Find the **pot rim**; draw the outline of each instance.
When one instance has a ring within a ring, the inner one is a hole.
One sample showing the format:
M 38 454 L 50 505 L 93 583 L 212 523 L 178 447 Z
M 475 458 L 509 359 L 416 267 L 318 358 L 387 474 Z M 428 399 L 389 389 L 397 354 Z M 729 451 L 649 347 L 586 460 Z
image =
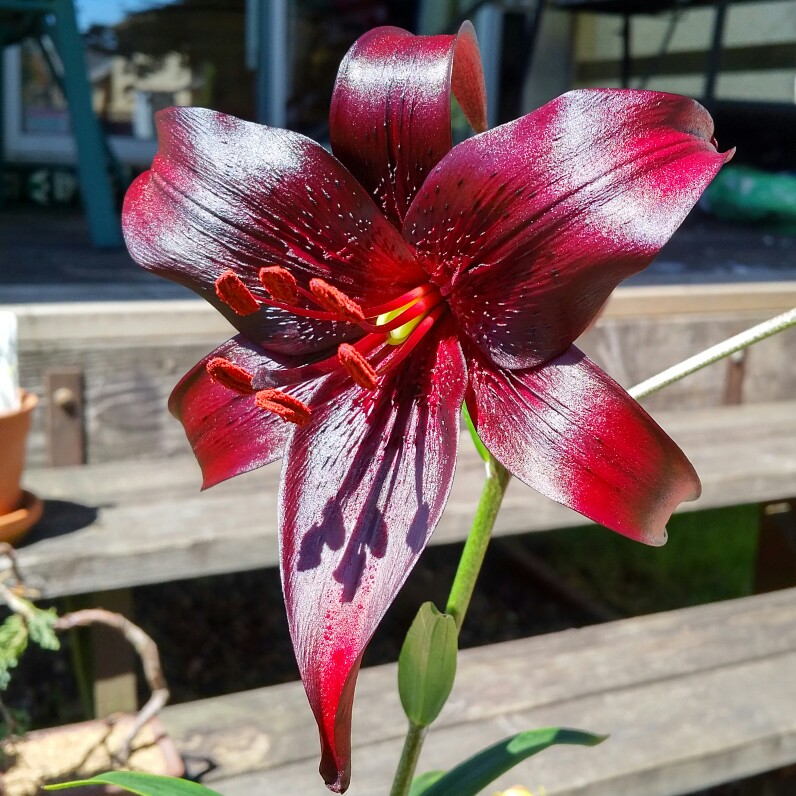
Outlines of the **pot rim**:
M 37 394 L 20 388 L 18 391 L 20 398 L 20 407 L 17 409 L 0 411 L 0 420 L 9 417 L 14 417 L 32 412 L 39 402 L 39 398 Z

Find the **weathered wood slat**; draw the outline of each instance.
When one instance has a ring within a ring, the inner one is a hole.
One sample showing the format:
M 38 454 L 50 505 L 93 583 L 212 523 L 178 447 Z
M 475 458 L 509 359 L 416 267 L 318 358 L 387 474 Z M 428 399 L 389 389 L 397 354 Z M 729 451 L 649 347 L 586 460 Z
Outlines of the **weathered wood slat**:
M 664 613 L 463 651 L 460 655 L 456 686 L 424 750 L 419 770 L 446 768 L 491 742 L 523 729 L 560 724 L 611 733 L 611 738 L 598 749 L 551 749 L 500 780 L 495 786 L 521 782 L 533 790 L 543 784 L 550 796 L 672 796 L 794 762 L 796 753 L 796 589 Z M 162 718 L 183 751 L 210 758 L 219 766 L 207 779 L 226 796 L 271 792 L 286 796 L 325 793 L 317 774 L 317 734 L 300 684 L 295 683 L 169 707 Z M 397 696 L 395 665 L 363 670 L 358 684 L 354 723 L 354 777 L 351 796 L 383 796 L 399 753 L 404 724 Z
M 47 596 L 82 593 L 275 565 L 279 561 L 276 534 L 276 502 L 279 467 L 278 463 L 200 493 L 198 468 L 192 459 L 177 456 L 173 459 L 33 470 L 27 474 L 27 486 L 48 501 L 44 519 L 20 554 L 21 565 L 30 582 Z M 790 498 L 796 487 L 796 403 L 715 408 L 661 416 L 661 422 L 691 457 L 704 483 L 701 500 L 682 506 L 686 510 Z M 496 528 L 496 534 L 511 534 L 583 524 L 584 518 L 516 482 L 509 489 Z M 437 544 L 464 539 L 468 530 L 482 482 L 483 466 L 465 437 L 450 502 L 432 541 Z M 91 523 L 91 507 L 96 507 L 97 518 Z
M 42 466 L 47 462 L 45 424 L 48 407 L 41 375 L 51 368 L 78 367 L 85 373 L 87 460 L 92 463 L 153 456 L 170 456 L 187 450 L 181 428 L 168 414 L 165 401 L 178 379 L 202 357 L 232 333 L 230 325 L 211 307 L 198 299 L 177 301 L 103 302 L 16 306 L 20 325 L 20 375 L 22 384 L 43 399 L 34 418 L 28 453 L 29 466 Z M 599 322 L 577 344 L 626 387 L 715 343 L 796 304 L 796 282 L 731 285 L 703 285 L 618 288 L 612 296 Z M 788 401 L 796 392 L 796 369 L 784 367 L 796 342 L 796 330 L 791 330 L 755 346 L 747 358 L 743 391 L 744 402 Z M 649 398 L 648 405 L 660 409 L 677 409 L 719 405 L 724 401 L 726 366 L 719 363 Z

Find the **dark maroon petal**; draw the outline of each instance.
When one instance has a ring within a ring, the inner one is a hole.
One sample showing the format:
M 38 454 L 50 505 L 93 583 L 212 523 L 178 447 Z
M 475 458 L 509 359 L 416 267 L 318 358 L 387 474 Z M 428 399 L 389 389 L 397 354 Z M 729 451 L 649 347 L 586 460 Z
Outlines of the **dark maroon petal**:
M 579 336 L 620 281 L 647 266 L 676 229 L 729 155 L 718 153 L 711 142 L 714 123 L 704 108 L 691 99 L 648 91 L 585 90 L 568 93 L 523 118 L 470 139 L 455 147 L 428 178 L 406 216 L 404 233 L 416 245 L 433 279 L 446 290 L 453 286 L 449 301 L 464 330 L 502 367 L 529 368 L 562 353 Z
M 377 199 L 387 216 L 399 226 L 413 198 L 428 173 L 451 148 L 451 88 L 474 130 L 486 130 L 486 96 L 480 56 L 474 31 L 470 23 L 463 23 L 458 35 L 416 36 L 396 27 L 383 27 L 372 30 L 357 40 L 340 65 L 330 112 L 330 136 L 334 153 Z
M 275 415 L 259 409 L 255 404 L 253 395 L 242 395 L 210 378 L 206 369 L 207 362 L 216 357 L 224 358 L 253 374 L 260 367 L 280 368 L 280 364 L 271 359 L 260 349 L 239 336 L 228 341 L 199 362 L 176 386 L 169 399 L 169 408 L 173 415 L 181 421 L 203 474 L 203 488 L 208 488 L 224 480 L 267 464 L 281 457 L 292 426 Z M 302 400 L 315 386 L 296 385 L 284 390 Z
M 616 383 L 573 346 L 567 352 L 535 370 L 511 371 L 498 369 L 471 345 L 468 365 L 470 376 L 467 405 L 483 443 L 508 470 L 537 491 L 624 535 L 647 544 L 660 545 L 666 541 L 665 524 L 680 502 L 696 499 L 700 493 L 700 480 L 687 458 L 650 416 Z
M 136 180 L 127 193 L 123 214 L 124 236 L 132 256 L 143 266 L 193 289 L 217 307 L 249 339 L 271 350 L 292 353 L 320 350 L 351 335 L 351 326 L 297 317 L 280 309 L 262 309 L 251 315 L 239 316 L 217 299 L 213 283 L 224 271 L 233 270 L 257 298 L 267 297 L 258 277 L 260 267 L 278 265 L 288 269 L 305 288 L 311 278 L 321 278 L 365 304 L 384 302 L 424 280 L 407 245 L 348 171 L 318 144 L 298 134 L 257 125 L 203 109 L 172 108 L 157 114 L 159 150 L 150 170 Z
M 453 478 L 459 431 L 459 412 L 466 384 L 465 363 L 457 340 L 443 328 L 386 376 L 377 391 L 366 391 L 341 376 L 325 381 L 310 401 L 312 416 L 308 425 L 297 428 L 287 447 L 280 499 L 283 585 L 293 644 L 304 684 L 320 730 L 322 749 L 321 774 L 332 790 L 344 791 L 349 781 L 351 704 L 361 656 L 376 627 L 422 551 L 443 510 Z

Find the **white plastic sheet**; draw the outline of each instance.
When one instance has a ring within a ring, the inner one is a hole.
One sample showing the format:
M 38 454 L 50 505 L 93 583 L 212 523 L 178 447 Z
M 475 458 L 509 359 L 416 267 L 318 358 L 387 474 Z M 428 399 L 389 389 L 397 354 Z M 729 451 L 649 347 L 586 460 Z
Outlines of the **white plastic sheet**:
M 17 345 L 17 319 L 15 314 L 9 311 L 0 310 L 0 412 L 12 411 L 19 408 L 19 391 Z

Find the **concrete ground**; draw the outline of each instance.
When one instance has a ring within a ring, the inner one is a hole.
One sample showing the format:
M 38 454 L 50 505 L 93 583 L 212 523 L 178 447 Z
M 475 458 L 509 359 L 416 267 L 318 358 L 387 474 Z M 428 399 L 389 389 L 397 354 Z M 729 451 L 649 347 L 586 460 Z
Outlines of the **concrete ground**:
M 149 274 L 135 264 L 124 250 L 95 250 L 91 245 L 83 215 L 47 210 L 4 210 L 0 213 L 0 304 L 11 303 L 189 298 L 193 295 L 182 287 Z M 796 280 L 796 235 L 723 224 L 695 211 L 647 270 L 625 284 L 660 284 Z

